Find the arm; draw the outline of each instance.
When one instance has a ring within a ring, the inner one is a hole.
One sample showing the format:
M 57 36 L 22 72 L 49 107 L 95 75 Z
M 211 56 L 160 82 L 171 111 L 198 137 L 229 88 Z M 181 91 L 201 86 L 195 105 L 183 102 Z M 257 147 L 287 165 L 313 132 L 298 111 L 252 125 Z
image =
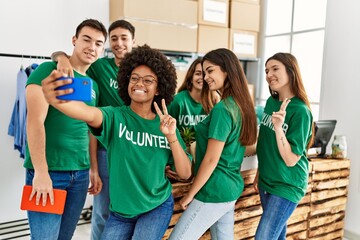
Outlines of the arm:
M 207 149 L 203 160 L 202 161 L 197 174 L 189 191 L 180 201 L 180 205 L 181 205 L 183 209 L 186 209 L 188 205 L 193 199 L 199 190 L 203 187 L 210 177 L 217 165 L 224 147 L 225 143 L 211 138 L 208 141 Z
M 76 119 L 84 121 L 93 128 L 97 128 L 101 127 L 103 118 L 102 113 L 98 108 L 86 105 L 84 102 L 76 101 L 72 101 L 58 100 L 57 96 L 68 94 L 72 92 L 72 89 L 60 90 L 54 90 L 58 87 L 71 83 L 72 79 L 56 80 L 64 75 L 61 72 L 54 70 L 49 76 L 42 81 L 42 90 L 44 94 L 46 101 L 54 107 L 68 116 Z
M 90 133 L 89 132 L 90 142 L 90 147 L 89 145 L 90 153 L 90 162 L 91 166 L 90 171 L 90 177 L 91 185 L 88 190 L 89 193 L 93 195 L 97 195 L 101 191 L 102 187 L 102 181 L 99 175 L 98 167 L 97 150 L 97 139 Z
M 180 144 L 177 138 L 176 131 L 176 119 L 169 115 L 166 106 L 164 98 L 162 101 L 162 106 L 164 114 L 162 112 L 159 108 L 156 102 L 154 102 L 154 106 L 156 111 L 160 118 L 160 129 L 167 139 L 171 149 L 174 160 L 175 168 L 176 168 L 176 172 L 180 178 L 185 179 L 190 178 L 191 174 L 191 163 L 189 158 Z
M 178 176 L 182 179 L 187 179 L 191 177 L 191 162 L 178 140 L 176 134 L 168 134 L 170 135 L 166 135 L 166 137 L 169 143 L 172 153 L 174 161 L 176 172 Z
M 286 108 L 290 101 L 289 99 L 285 99 L 282 104 L 279 111 L 278 112 L 274 112 L 272 116 L 272 122 L 274 126 L 274 130 L 275 132 L 277 145 L 281 156 L 287 166 L 290 167 L 294 166 L 299 160 L 300 156 L 292 152 L 291 147 L 283 131 L 282 126 L 283 125 L 286 113 Z
M 258 189 L 258 180 L 259 170 L 257 169 L 256 175 L 254 179 L 253 186 L 254 190 L 258 193 L 259 192 Z
M 278 148 L 281 156 L 287 166 L 290 167 L 294 166 L 299 160 L 301 156 L 298 155 L 293 153 L 291 149 L 291 147 L 282 129 L 282 128 L 278 129 L 275 129 L 276 139 Z
M 255 144 L 247 146 L 246 147 L 244 155 L 244 157 L 248 157 L 251 156 L 256 155 L 256 149 L 257 143 L 255 143 Z
M 46 140 L 44 123 L 47 115 L 48 108 L 48 104 L 43 96 L 41 86 L 31 84 L 26 87 L 27 116 L 27 137 L 28 145 L 32 163 L 34 168 L 33 189 L 29 199 L 32 199 L 36 194 L 36 204 L 39 204 L 40 199 L 42 196 L 43 205 L 45 205 L 49 194 L 50 203 L 54 205 L 54 198 L 53 194 L 52 181 L 48 172 L 48 167 L 46 159 L 45 144 Z
M 74 77 L 73 70 L 72 66 L 69 60 L 69 57 L 65 52 L 59 51 L 52 53 L 51 58 L 53 61 L 57 62 L 57 70 L 66 74 L 71 77 Z

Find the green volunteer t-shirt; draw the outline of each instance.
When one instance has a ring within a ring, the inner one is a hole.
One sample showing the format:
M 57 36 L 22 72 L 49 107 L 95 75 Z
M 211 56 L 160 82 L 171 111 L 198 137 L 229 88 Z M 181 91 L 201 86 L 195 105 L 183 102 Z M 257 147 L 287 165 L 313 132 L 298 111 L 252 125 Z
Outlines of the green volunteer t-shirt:
M 192 129 L 207 116 L 207 115 L 203 108 L 201 104 L 197 102 L 192 98 L 187 90 L 185 90 L 176 94 L 173 101 L 171 103 L 168 108 L 169 114 L 177 120 L 177 126 L 180 131 L 184 128 L 190 128 Z
M 93 133 L 106 148 L 108 155 L 109 182 L 110 194 L 110 210 L 119 214 L 125 217 L 133 217 L 151 210 L 159 206 L 171 195 L 172 187 L 170 182 L 165 174 L 165 165 L 173 163 L 172 153 L 166 138 L 160 130 L 160 120 L 159 116 L 152 120 L 144 119 L 132 111 L 129 106 L 115 107 L 109 106 L 100 108 L 103 114 L 103 118 L 102 129 L 96 129 L 90 128 Z M 177 130 L 177 137 L 184 150 L 186 148 L 184 143 L 181 138 Z
M 76 120 L 67 116 L 53 107 L 49 106 L 47 115 L 44 123 L 46 139 L 46 158 L 49 170 L 50 171 L 64 171 L 89 169 L 90 165 L 89 154 L 89 131 L 86 123 L 82 121 Z M 42 80 L 46 78 L 57 66 L 55 62 L 45 62 L 38 66 L 36 70 L 32 72 L 27 82 L 27 85 L 34 84 L 42 86 L 41 85 Z M 87 104 L 92 106 L 96 105 L 98 90 L 97 85 L 93 80 L 92 100 L 91 102 L 87 102 Z M 25 168 L 33 169 L 31 158 L 28 147 L 26 145 L 26 155 L 24 165 Z M 81 78 L 88 77 L 74 71 L 74 76 Z
M 295 203 L 298 203 L 306 193 L 309 172 L 308 167 L 308 161 L 306 155 L 307 150 L 306 148 L 312 134 L 312 122 L 313 120 L 311 112 L 304 102 L 294 96 L 286 108 L 286 114 L 283 126 L 283 130 L 287 139 L 290 144 L 293 153 L 301 156 L 296 165 L 292 167 L 287 167 L 281 156 L 277 146 L 276 138 L 271 119 L 272 113 L 279 111 L 282 102 L 271 97 L 267 101 L 260 125 L 260 129 L 257 146 L 257 150 L 259 178 L 258 184 L 261 189 L 275 195 L 277 195 Z
M 196 151 L 195 174 L 196 175 L 206 152 L 208 140 L 210 138 L 225 142 L 224 148 L 221 154 L 218 164 L 207 182 L 195 196 L 196 199 L 205 202 L 226 202 L 235 200 L 239 198 L 244 188 L 244 182 L 240 173 L 240 169 L 243 159 L 245 148 L 239 141 L 241 125 L 241 115 L 238 107 L 231 96 L 217 103 L 207 117 L 197 125 L 196 140 Z
M 91 65 L 87 72 L 90 77 L 96 81 L 99 87 L 99 106 L 113 106 L 115 107 L 124 105 L 124 104 L 118 93 L 118 87 L 117 78 L 119 67 L 115 63 L 114 58 L 100 58 Z

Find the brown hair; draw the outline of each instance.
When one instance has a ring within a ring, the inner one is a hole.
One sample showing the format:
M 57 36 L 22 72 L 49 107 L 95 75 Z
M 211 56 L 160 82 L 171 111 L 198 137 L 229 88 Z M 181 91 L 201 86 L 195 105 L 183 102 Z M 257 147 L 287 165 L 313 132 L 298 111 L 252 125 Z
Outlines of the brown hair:
M 192 92 L 191 91 L 193 87 L 193 83 L 192 82 L 193 76 L 196 70 L 196 66 L 202 62 L 202 58 L 200 56 L 199 58 L 195 59 L 190 66 L 186 74 L 185 78 L 183 82 L 179 88 L 178 91 L 179 92 L 186 90 L 190 92 Z M 208 90 L 206 94 L 206 97 L 202 98 L 201 99 L 201 103 L 206 113 L 209 113 L 210 111 L 218 101 L 218 95 L 216 92 Z
M 310 102 L 307 95 L 304 87 L 300 70 L 297 59 L 292 55 L 293 54 L 280 52 L 275 54 L 266 60 L 265 65 L 271 60 L 275 60 L 280 62 L 284 65 L 289 78 L 290 88 L 290 89 L 293 94 L 307 105 L 310 111 L 311 111 Z M 312 122 L 312 136 L 308 144 L 308 148 L 312 145 L 313 141 L 314 131 L 314 125 Z M 277 92 L 276 91 L 272 91 L 269 86 L 269 89 L 270 93 L 273 98 L 278 98 L 279 96 Z
M 203 58 L 202 64 L 207 61 L 219 66 L 222 71 L 227 73 L 227 76 L 224 82 L 223 90 L 221 94 L 221 98 L 224 99 L 231 96 L 234 100 L 239 108 L 241 116 L 242 122 L 240 132 L 240 136 L 239 141 L 243 146 L 251 145 L 255 143 L 257 139 L 257 120 L 256 116 L 253 102 L 250 95 L 245 74 L 242 68 L 239 60 L 233 52 L 225 48 L 221 48 L 208 52 Z M 203 88 L 204 94 L 209 88 L 208 86 L 205 81 Z

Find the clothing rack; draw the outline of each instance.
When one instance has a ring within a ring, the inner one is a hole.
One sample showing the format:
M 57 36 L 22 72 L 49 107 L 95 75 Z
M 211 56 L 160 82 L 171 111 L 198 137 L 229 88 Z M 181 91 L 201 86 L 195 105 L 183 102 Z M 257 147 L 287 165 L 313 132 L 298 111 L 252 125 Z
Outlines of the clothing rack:
M 29 55 L 16 54 L 0 53 L 0 57 L 9 57 L 22 58 L 37 59 L 51 59 L 51 57 L 45 56 Z

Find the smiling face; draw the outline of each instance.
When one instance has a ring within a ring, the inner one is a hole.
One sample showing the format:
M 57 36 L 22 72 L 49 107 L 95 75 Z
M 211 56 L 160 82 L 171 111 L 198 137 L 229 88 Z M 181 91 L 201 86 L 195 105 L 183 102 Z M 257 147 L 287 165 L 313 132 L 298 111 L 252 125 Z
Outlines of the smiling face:
M 203 67 L 204 71 L 205 74 L 204 79 L 207 83 L 211 91 L 219 90 L 222 91 L 226 77 L 227 77 L 227 73 L 222 71 L 220 67 L 220 66 L 214 64 L 209 61 L 205 60 L 203 63 Z
M 74 51 L 73 55 L 74 55 L 85 65 L 89 65 L 96 61 L 101 55 L 104 49 L 105 38 L 102 32 L 90 27 L 86 26 L 81 29 L 78 35 L 78 37 L 74 36 L 72 40 L 74 47 Z
M 153 101 L 154 96 L 158 94 L 157 85 L 157 77 L 153 71 L 149 67 L 142 65 L 133 69 L 130 78 L 128 88 L 128 93 L 131 99 L 131 104 L 149 104 L 150 108 Z
M 114 29 L 109 33 L 110 39 L 110 45 L 112 52 L 114 55 L 117 64 L 118 63 L 119 63 L 122 58 L 124 58 L 125 54 L 132 51 L 133 46 L 135 42 L 129 30 L 124 28 L 119 27 Z
M 285 65 L 279 61 L 272 59 L 267 62 L 265 71 L 266 75 L 266 80 L 268 83 L 271 90 L 277 92 L 282 95 L 287 93 L 290 92 L 290 84 L 289 77 L 286 71 Z
M 198 63 L 195 68 L 195 72 L 194 73 L 191 82 L 194 90 L 201 91 L 201 90 L 203 86 L 203 73 L 201 65 L 201 63 Z

